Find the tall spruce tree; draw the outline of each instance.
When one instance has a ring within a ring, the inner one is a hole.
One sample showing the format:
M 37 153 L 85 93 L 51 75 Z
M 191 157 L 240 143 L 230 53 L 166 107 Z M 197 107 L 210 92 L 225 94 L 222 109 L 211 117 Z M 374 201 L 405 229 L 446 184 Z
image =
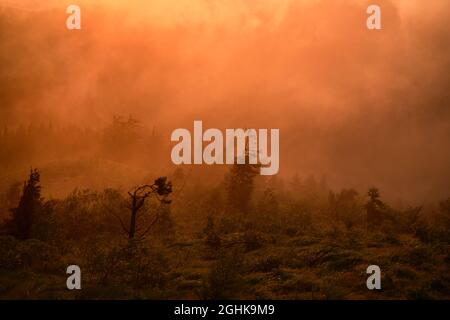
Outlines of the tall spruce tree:
M 384 213 L 386 209 L 386 205 L 380 200 L 380 194 L 378 188 L 372 188 L 368 190 L 369 201 L 365 204 L 366 211 L 367 225 L 368 229 L 373 229 L 378 226 L 381 225 L 384 219 Z
M 227 194 L 227 208 L 231 214 L 244 214 L 249 212 L 254 186 L 254 179 L 258 172 L 261 164 L 249 164 L 249 156 L 250 158 L 248 143 L 247 141 L 245 149 L 245 159 L 244 164 L 237 164 L 237 159 L 225 179 L 225 182 Z
M 25 240 L 32 237 L 32 232 L 33 224 L 39 214 L 42 210 L 42 204 L 40 180 L 40 175 L 37 169 L 31 169 L 29 179 L 24 184 L 23 191 L 19 202 L 18 207 L 11 209 L 12 217 L 8 224 L 9 233 L 19 239 Z

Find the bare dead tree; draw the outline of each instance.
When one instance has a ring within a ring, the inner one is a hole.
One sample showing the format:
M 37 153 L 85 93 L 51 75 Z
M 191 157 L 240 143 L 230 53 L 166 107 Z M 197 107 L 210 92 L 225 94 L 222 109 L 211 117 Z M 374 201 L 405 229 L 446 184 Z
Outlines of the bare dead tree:
M 125 224 L 119 216 L 114 214 L 114 215 L 119 221 L 129 240 L 145 238 L 145 236 L 157 222 L 159 218 L 159 211 L 157 211 L 152 219 L 143 232 L 137 234 L 141 229 L 137 228 L 138 219 L 147 199 L 154 196 L 161 205 L 169 204 L 171 201 L 167 199 L 172 192 L 172 186 L 171 182 L 167 181 L 167 177 L 161 177 L 156 179 L 153 184 L 137 186 L 128 192 L 130 199 L 127 207 L 130 211 L 130 221 L 128 229 Z

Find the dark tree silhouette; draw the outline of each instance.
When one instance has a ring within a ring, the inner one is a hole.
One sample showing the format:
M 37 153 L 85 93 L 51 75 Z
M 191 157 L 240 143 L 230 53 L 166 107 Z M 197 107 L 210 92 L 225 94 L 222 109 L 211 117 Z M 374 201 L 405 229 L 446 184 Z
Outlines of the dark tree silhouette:
M 166 177 L 161 177 L 156 179 L 153 184 L 134 187 L 128 194 L 130 198 L 130 201 L 127 207 L 130 209 L 130 218 L 129 227 L 127 228 L 122 220 L 119 216 L 115 215 L 130 240 L 137 238 L 142 239 L 147 234 L 160 218 L 161 210 L 157 210 L 152 220 L 141 234 L 137 234 L 138 230 L 137 225 L 139 216 L 144 206 L 147 199 L 153 195 L 159 201 L 161 205 L 167 205 L 171 203 L 167 198 L 172 192 L 172 186 L 171 182 L 168 182 Z
M 34 221 L 38 218 L 38 216 L 42 209 L 41 186 L 39 185 L 40 179 L 40 175 L 37 169 L 31 169 L 29 179 L 24 184 L 23 191 L 17 208 L 11 209 L 12 216 L 11 220 L 7 222 L 7 229 L 9 233 L 19 239 L 28 239 L 32 237 L 32 229 Z
M 260 164 L 249 164 L 249 157 L 250 159 L 248 143 L 247 141 L 245 151 L 245 160 L 244 164 L 237 164 L 237 160 L 235 165 L 233 165 L 225 180 L 227 193 L 227 209 L 234 214 L 241 214 L 249 211 L 254 185 L 254 177 L 259 173 Z
M 382 222 L 384 218 L 384 212 L 387 206 L 380 200 L 380 196 L 378 188 L 371 188 L 368 192 L 369 200 L 365 205 L 367 216 L 367 227 L 370 229 L 379 226 Z

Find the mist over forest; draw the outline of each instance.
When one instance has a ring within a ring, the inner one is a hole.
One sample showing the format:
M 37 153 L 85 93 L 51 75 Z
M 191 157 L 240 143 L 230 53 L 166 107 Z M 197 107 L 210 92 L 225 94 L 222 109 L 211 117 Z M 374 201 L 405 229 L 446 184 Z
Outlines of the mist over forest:
M 450 299 L 450 93 L 449 0 L 376 0 L 382 11 L 382 30 L 369 30 L 366 26 L 368 0 L 76 0 L 81 9 L 81 30 L 66 29 L 68 0 L 0 0 L 0 299 L 202 299 L 292 300 L 307 299 Z M 205 129 L 280 129 L 280 174 L 269 176 L 261 175 L 262 160 L 251 162 L 252 143 L 241 143 L 245 162 L 226 165 L 173 165 L 171 132 L 182 127 L 192 132 L 194 121 Z
M 79 1 L 83 11 L 82 30 L 70 33 L 65 27 L 67 1 L 53 1 L 37 7 L 26 1 L 13 2 L 0 0 L 0 168 L 0 179 L 3 191 L 12 183 L 23 180 L 31 166 L 41 168 L 47 197 L 63 195 L 78 187 L 104 188 L 109 185 L 126 188 L 144 176 L 168 175 L 175 170 L 170 161 L 170 133 L 177 128 L 192 128 L 193 120 L 202 120 L 207 128 L 281 128 L 280 178 L 289 181 L 296 173 L 305 179 L 313 174 L 318 181 L 324 177 L 333 189 L 354 188 L 363 191 L 375 185 L 392 201 L 419 204 L 433 202 L 446 198 L 450 186 L 449 145 L 450 132 L 449 81 L 450 60 L 448 43 L 450 4 L 445 0 L 438 0 L 419 6 L 421 1 L 377 1 L 383 9 L 383 31 L 371 34 L 365 27 L 367 1 L 268 1 L 182 1 L 169 5 L 164 1 L 127 1 L 126 6 L 117 1 Z M 227 168 L 186 168 L 193 171 L 192 178 L 213 185 L 220 183 Z M 126 124 L 130 118 L 139 122 L 121 128 L 120 121 Z

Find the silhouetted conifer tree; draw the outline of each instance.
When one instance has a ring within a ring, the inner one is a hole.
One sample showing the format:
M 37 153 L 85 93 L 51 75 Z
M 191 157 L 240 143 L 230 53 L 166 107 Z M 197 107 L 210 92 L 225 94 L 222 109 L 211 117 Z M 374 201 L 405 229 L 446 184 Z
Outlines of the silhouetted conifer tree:
M 372 230 L 374 227 L 379 226 L 382 222 L 384 218 L 384 213 L 386 206 L 379 198 L 380 198 L 379 190 L 376 188 L 371 188 L 368 192 L 369 200 L 365 206 L 367 214 L 367 227 Z
M 37 169 L 31 169 L 29 179 L 24 184 L 23 191 L 17 208 L 11 209 L 12 217 L 7 226 L 9 233 L 19 239 L 28 239 L 32 237 L 32 232 L 33 224 L 42 209 L 41 186 L 39 185 L 40 181 L 40 175 Z
M 249 156 L 247 151 L 245 164 L 237 164 L 233 165 L 226 179 L 227 197 L 227 208 L 232 213 L 245 213 L 249 211 L 254 185 L 254 177 L 258 174 L 260 165 L 249 164 Z

